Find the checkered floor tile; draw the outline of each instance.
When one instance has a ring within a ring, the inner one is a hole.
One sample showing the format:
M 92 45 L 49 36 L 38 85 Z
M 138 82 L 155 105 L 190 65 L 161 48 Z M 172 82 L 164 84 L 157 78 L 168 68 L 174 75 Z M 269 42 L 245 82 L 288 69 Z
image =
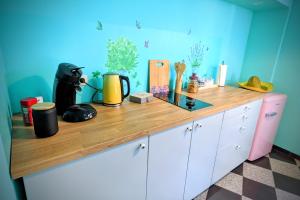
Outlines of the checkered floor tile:
M 289 156 L 284 153 L 274 149 L 270 154 L 255 161 L 247 161 L 236 168 L 222 179 L 194 199 L 195 200 L 267 200 L 300 200 L 300 161 Z

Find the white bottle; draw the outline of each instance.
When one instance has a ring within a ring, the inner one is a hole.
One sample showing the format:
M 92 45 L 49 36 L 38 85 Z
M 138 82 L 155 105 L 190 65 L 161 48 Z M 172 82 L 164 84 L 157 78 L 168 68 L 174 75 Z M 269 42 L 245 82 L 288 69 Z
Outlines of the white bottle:
M 218 74 L 218 86 L 220 87 L 224 87 L 225 85 L 226 77 L 227 69 L 227 65 L 224 64 L 224 60 L 221 65 L 220 63 Z

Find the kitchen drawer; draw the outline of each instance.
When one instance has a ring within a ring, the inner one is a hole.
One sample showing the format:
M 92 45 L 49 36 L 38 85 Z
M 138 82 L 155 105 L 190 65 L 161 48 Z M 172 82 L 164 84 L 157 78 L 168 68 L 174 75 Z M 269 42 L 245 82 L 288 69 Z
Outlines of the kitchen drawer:
M 219 143 L 217 155 L 213 174 L 212 183 L 214 183 L 220 179 L 228 173 L 233 169 L 245 161 L 248 157 L 252 142 L 253 138 L 262 101 L 263 100 L 258 100 L 242 106 L 226 111 L 224 117 Z
M 224 127 L 222 130 L 222 132 L 220 138 L 219 147 L 221 148 L 227 145 L 237 143 L 241 143 L 239 142 L 244 141 L 246 142 L 243 142 L 251 145 L 253 138 L 254 133 L 256 125 L 256 122 L 257 118 L 254 118 L 254 119 L 250 121 L 250 120 L 246 123 L 239 123 L 233 124 L 230 126 Z
M 244 137 L 252 142 L 253 135 L 256 127 L 259 112 L 260 110 L 261 102 L 260 100 L 254 102 L 249 105 L 249 107 L 248 111 L 240 113 L 237 112 L 236 108 L 225 112 L 226 117 L 224 117 L 222 128 L 222 132 L 221 133 L 219 146 L 221 148 L 227 145 L 232 144 L 235 142 L 240 142 Z
M 257 110 L 260 110 L 260 105 L 261 107 L 262 100 L 257 100 L 252 102 L 251 102 L 235 108 L 229 110 L 225 112 L 224 119 L 224 120 L 234 118 L 232 117 L 239 116 L 245 114 L 251 115 L 252 112 L 256 113 Z
M 227 129 L 231 128 L 235 126 L 240 126 L 245 125 L 246 122 L 249 121 L 249 116 L 246 114 L 243 113 L 238 115 L 233 116 L 230 118 L 226 118 L 226 119 L 224 118 L 223 122 L 222 129 Z
M 238 114 L 234 116 L 233 116 L 230 118 L 224 118 L 223 125 L 222 124 L 223 129 L 226 129 L 234 126 L 238 124 L 238 125 L 243 126 L 247 126 L 249 124 L 256 124 L 259 111 L 258 109 L 245 113 Z
M 243 126 L 240 124 L 236 124 L 233 126 L 229 127 L 222 129 L 222 130 L 219 143 L 219 148 L 223 148 L 231 144 L 237 143 L 243 135 L 242 133 L 241 135 L 242 130 L 241 129 Z
M 247 155 L 247 157 L 249 153 L 252 145 L 254 135 L 256 128 L 257 121 L 257 117 L 255 118 L 253 118 L 252 122 L 247 124 L 247 126 L 243 127 L 240 132 L 240 144 L 248 151 Z
M 227 174 L 246 160 L 248 156 L 248 150 L 243 146 L 240 144 L 234 144 L 234 143 L 226 146 L 222 148 L 219 148 L 216 159 L 215 164 L 212 181 L 212 184 L 216 183 L 219 180 Z
M 235 144 L 242 146 L 240 147 L 243 147 L 244 152 L 246 156 L 245 158 L 248 158 L 250 150 L 251 150 L 251 148 L 253 140 L 253 134 L 249 133 L 249 131 L 245 131 L 244 133 L 241 133 L 239 137 L 240 137 L 239 141 Z

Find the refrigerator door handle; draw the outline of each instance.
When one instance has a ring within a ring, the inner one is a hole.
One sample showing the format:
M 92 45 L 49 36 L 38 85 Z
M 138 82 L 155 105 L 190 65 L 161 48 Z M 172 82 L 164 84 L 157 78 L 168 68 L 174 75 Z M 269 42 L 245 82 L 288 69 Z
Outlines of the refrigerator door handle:
M 269 119 L 270 118 L 275 116 L 279 113 L 275 112 L 270 112 L 265 114 L 265 118 Z

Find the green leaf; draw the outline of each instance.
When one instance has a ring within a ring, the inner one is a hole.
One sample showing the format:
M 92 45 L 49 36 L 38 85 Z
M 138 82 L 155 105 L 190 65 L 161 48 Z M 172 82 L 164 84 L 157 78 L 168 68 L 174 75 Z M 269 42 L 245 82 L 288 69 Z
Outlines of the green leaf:
M 135 45 L 130 41 L 128 39 L 120 37 L 115 41 L 113 41 L 109 40 L 107 46 L 108 54 L 108 58 L 107 62 L 105 66 L 110 70 L 115 71 L 125 71 L 129 73 L 135 69 L 137 65 L 137 57 L 138 59 L 137 49 Z
M 101 72 L 97 70 L 93 72 L 92 71 L 92 76 L 95 78 L 99 78 L 101 76 Z

